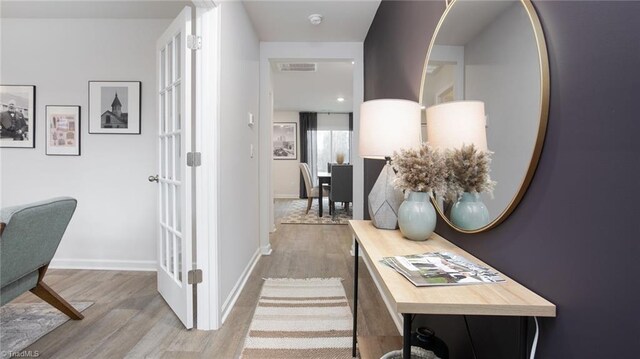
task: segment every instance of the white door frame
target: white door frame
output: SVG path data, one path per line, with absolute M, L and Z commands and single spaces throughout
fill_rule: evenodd
M 363 219 L 364 183 L 363 161 L 359 154 L 359 116 L 360 106 L 364 98 L 363 42 L 317 42 L 313 43 L 275 42 L 260 42 L 260 124 L 259 128 L 260 148 L 260 247 L 262 255 L 268 255 L 272 252 L 269 235 L 275 228 L 273 205 L 272 174 L 271 138 L 273 109 L 270 93 L 272 89 L 270 59 L 302 59 L 333 60 L 337 59 L 354 61 L 353 74 L 353 125 L 352 154 L 354 186 L 353 199 L 353 219 Z
M 216 330 L 220 328 L 219 297 L 219 289 L 218 228 L 217 224 L 218 210 L 219 122 L 219 76 L 220 12 L 213 0 L 193 0 L 195 7 L 195 34 L 201 37 L 201 49 L 195 52 L 195 124 L 195 152 L 201 153 L 201 166 L 196 167 L 195 174 L 196 195 L 195 199 L 196 215 L 195 243 L 197 268 L 202 270 L 203 281 L 197 285 L 196 328 L 200 330 Z

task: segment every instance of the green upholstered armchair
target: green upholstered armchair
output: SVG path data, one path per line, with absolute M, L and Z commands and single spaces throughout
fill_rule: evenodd
M 58 309 L 73 319 L 78 320 L 83 318 L 82 314 L 73 307 L 43 282 L 43 278 L 75 210 L 77 202 L 74 198 L 62 197 L 25 205 L 6 208 L 0 211 L 0 305 L 4 305 L 28 290 Z

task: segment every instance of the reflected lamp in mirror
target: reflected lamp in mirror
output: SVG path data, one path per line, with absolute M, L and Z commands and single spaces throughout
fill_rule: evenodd
M 420 133 L 421 106 L 416 102 L 407 100 L 393 99 L 380 99 L 368 101 L 363 103 L 360 110 L 359 151 L 361 157 L 373 159 L 386 159 L 387 162 L 375 183 L 368 197 L 368 209 L 370 217 L 374 226 L 383 229 L 396 229 L 398 224 L 397 217 L 398 209 L 404 198 L 401 191 L 394 188 L 393 183 L 396 174 L 390 164 L 390 157 L 401 148 L 418 148 L 421 142 Z
M 457 227 L 466 230 L 473 230 L 486 226 L 490 221 L 489 212 L 480 195 L 483 190 L 492 188 L 493 184 L 489 176 L 490 154 L 487 147 L 486 120 L 483 101 L 456 101 L 430 107 L 426 109 L 427 125 L 427 140 L 434 148 L 446 153 L 450 173 L 447 198 L 441 200 L 445 209 L 444 216 Z
M 426 111 L 427 121 L 427 138 L 430 145 L 435 149 L 442 151 L 462 148 L 464 144 L 468 145 L 472 144 L 479 150 L 487 152 L 486 119 L 484 107 L 484 103 L 480 101 L 456 101 L 429 107 Z

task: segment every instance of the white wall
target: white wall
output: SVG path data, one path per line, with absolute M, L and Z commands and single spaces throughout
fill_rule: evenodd
M 264 121 L 258 118 L 259 60 L 259 41 L 241 2 L 221 2 L 220 7 L 221 30 L 220 49 L 221 58 L 220 79 L 220 130 L 219 137 L 220 145 L 218 241 L 221 311 L 224 317 L 232 305 L 252 264 L 258 258 L 259 238 L 259 180 L 258 176 L 259 154 L 259 127 L 264 126 L 271 128 L 270 120 Z M 252 128 L 248 126 L 248 115 L 249 111 L 256 116 L 256 125 Z M 250 157 L 250 145 L 254 145 L 254 157 Z
M 467 100 L 480 100 L 485 102 L 485 110 L 487 117 L 487 139 L 489 149 L 494 152 L 491 168 L 491 178 L 497 182 L 493 199 L 485 195 L 484 201 L 488 208 L 492 219 L 501 213 L 508 205 L 519 188 L 529 165 L 537 134 L 540 106 L 540 75 L 537 49 L 532 29 L 526 13 L 520 4 L 516 3 L 465 46 L 465 92 Z
M 273 122 L 283 122 L 296 123 L 297 133 L 297 160 L 272 160 L 272 181 L 274 198 L 299 198 L 300 174 L 299 164 L 301 151 L 300 146 L 299 112 L 291 111 L 275 111 L 273 115 Z
M 155 42 L 170 20 L 60 19 L 1 19 L 1 83 L 6 84 L 36 85 L 36 149 L 3 149 L 1 155 L 1 206 L 21 204 L 56 196 L 71 196 L 78 199 L 78 207 L 52 263 L 63 267 L 90 267 L 155 269 L 156 252 L 157 192 L 156 185 L 148 182 L 146 177 L 157 174 L 156 135 L 155 64 Z M 88 80 L 129 80 L 142 82 L 142 135 L 108 135 L 88 134 Z M 45 156 L 44 135 L 45 105 L 81 105 L 81 157 Z

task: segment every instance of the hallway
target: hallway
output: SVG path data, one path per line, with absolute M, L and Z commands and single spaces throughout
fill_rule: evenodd
M 339 277 L 344 279 L 343 285 L 350 303 L 352 299 L 353 258 L 349 253 L 352 239 L 347 225 L 284 225 L 279 223 L 290 200 L 275 200 L 276 230 L 271 236 L 273 254 L 260 259 L 231 313 L 220 330 L 214 332 L 184 330 L 180 322 L 155 290 L 155 273 L 76 270 L 51 270 L 47 277 L 51 286 L 71 301 L 96 301 L 94 305 L 83 312 L 85 319 L 80 322 L 69 321 L 25 349 L 40 352 L 43 358 L 61 357 L 74 358 L 117 358 L 121 357 L 138 358 L 144 357 L 165 358 L 238 358 L 257 302 L 263 278 L 316 278 Z M 397 330 L 367 270 L 360 270 L 359 316 L 359 335 L 397 335 Z M 16 301 L 39 301 L 34 295 L 27 293 Z

